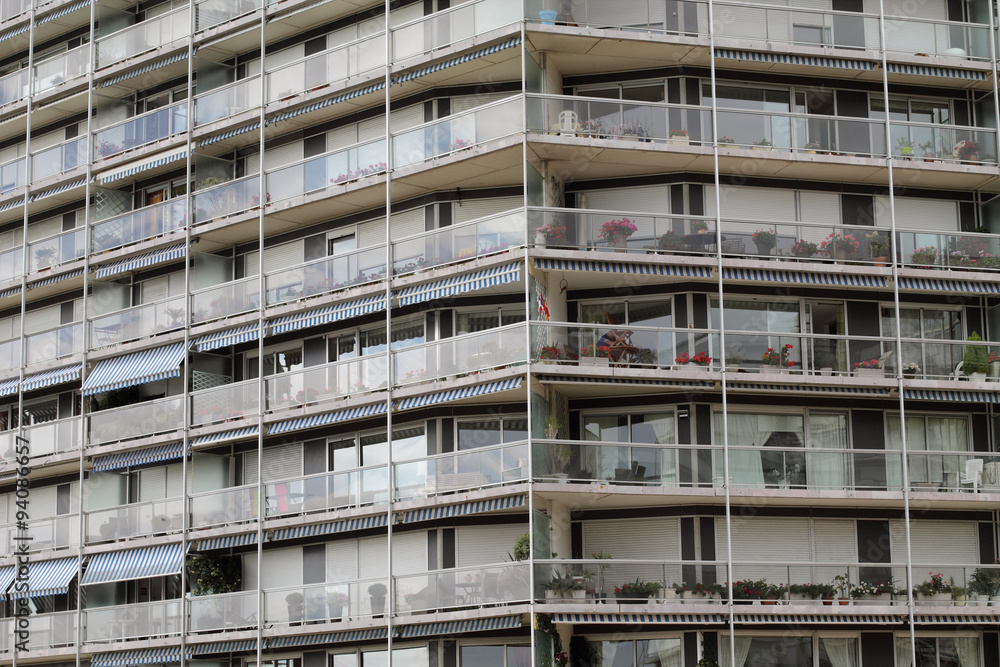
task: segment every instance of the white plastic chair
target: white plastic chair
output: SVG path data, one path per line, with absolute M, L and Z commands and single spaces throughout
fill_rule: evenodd
M 956 366 L 953 373 L 953 378 L 956 380 L 960 380 L 964 374 L 962 370 L 964 361 L 960 361 Z
M 559 132 L 560 136 L 575 136 L 576 131 L 578 124 L 578 115 L 575 111 L 569 110 L 564 110 L 559 113 L 558 120 L 558 124 L 557 128 Z
M 961 477 L 961 482 L 963 485 L 972 484 L 974 493 L 978 493 L 984 467 L 984 459 L 968 459 L 965 463 L 965 470 Z

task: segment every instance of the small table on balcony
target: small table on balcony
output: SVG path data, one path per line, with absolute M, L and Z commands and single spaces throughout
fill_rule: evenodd
M 684 245 L 689 246 L 696 247 L 700 246 L 707 250 L 709 246 L 714 246 L 717 240 L 716 235 L 711 233 L 697 233 L 686 235 L 682 238 Z M 726 235 L 721 235 L 721 241 L 726 241 Z

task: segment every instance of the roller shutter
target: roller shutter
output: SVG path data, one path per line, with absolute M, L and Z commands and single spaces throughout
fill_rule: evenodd
M 514 196 L 510 197 L 489 198 L 468 200 L 452 203 L 452 210 L 453 222 L 456 224 L 504 212 L 522 206 L 524 200 L 520 197 Z
M 301 547 L 266 550 L 263 554 L 263 564 L 261 570 L 261 588 L 265 589 L 290 587 L 302 585 L 302 563 L 303 559 Z
M 423 206 L 398 213 L 392 215 L 390 223 L 392 241 L 425 232 L 425 215 Z
M 488 526 L 461 526 L 456 529 L 457 555 L 457 566 L 461 568 L 487 565 L 504 562 L 511 551 L 515 540 L 521 535 L 528 531 L 528 524 L 507 524 Z
M 358 539 L 345 539 L 327 543 L 327 582 L 336 583 L 357 581 L 358 577 Z
M 407 533 L 393 534 L 392 549 L 393 556 L 392 560 L 393 572 L 394 576 L 406 576 L 426 572 L 428 560 L 427 534 L 425 530 Z
M 667 561 L 667 566 L 635 564 L 612 565 L 605 574 L 606 588 L 627 581 L 633 581 L 637 578 L 647 581 L 661 581 L 665 579 L 671 584 L 681 581 L 680 565 L 675 564 L 680 558 L 679 520 L 675 518 L 648 518 L 589 522 L 585 523 L 583 529 L 583 539 L 584 555 L 589 558 L 591 554 L 603 551 L 616 559 Z M 635 539 L 640 534 L 642 539 Z
M 585 208 L 594 210 L 615 211 L 622 211 L 663 215 L 669 213 L 670 209 L 669 200 L 669 186 L 664 185 L 623 188 L 592 191 L 585 193 Z
M 359 577 L 363 580 L 372 579 L 385 579 L 388 574 L 387 537 L 383 536 L 358 540 Z
M 785 563 L 808 563 L 813 561 L 810 519 L 804 518 L 755 518 L 748 520 L 737 520 L 732 522 L 732 544 L 734 580 L 755 579 L 766 579 L 771 583 L 788 582 L 789 570 Z M 726 554 L 726 522 L 720 519 L 717 523 L 717 553 Z M 780 560 L 775 558 L 775 554 L 781 554 Z M 766 534 L 767 539 L 761 539 Z

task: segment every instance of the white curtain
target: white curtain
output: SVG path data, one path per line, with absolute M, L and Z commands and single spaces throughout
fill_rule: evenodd
M 913 664 L 911 646 L 909 637 L 897 637 L 896 640 L 895 652 L 896 662 L 895 667 L 909 667 Z
M 856 640 L 852 638 L 827 638 L 823 637 L 820 641 L 831 663 L 832 667 L 856 667 Z
M 968 451 L 967 423 L 965 419 L 957 418 L 949 418 L 927 417 L 927 449 L 933 451 L 961 452 Z M 959 482 L 960 456 L 928 456 L 928 468 L 931 481 L 943 481 L 951 488 L 958 488 Z
M 657 443 L 663 445 L 674 444 L 675 440 L 673 414 L 665 417 L 645 422 L 652 427 Z M 677 483 L 677 468 L 676 463 L 678 452 L 678 448 L 665 448 L 661 450 L 661 483 L 668 485 Z
M 847 455 L 833 452 L 807 453 L 808 483 L 811 488 L 842 490 L 847 487 L 849 479 L 849 468 Z M 844 415 L 812 415 L 809 421 L 810 433 L 809 446 L 818 448 L 847 450 L 846 432 L 846 419 Z
M 730 476 L 735 486 L 742 488 L 764 488 L 764 479 L 760 451 L 755 451 L 735 449 L 729 452 Z M 766 439 L 760 439 L 757 428 L 757 415 L 747 414 L 735 414 L 729 413 L 728 426 L 729 445 L 734 446 L 747 446 L 760 447 Z M 720 453 L 718 458 L 717 477 L 723 477 L 724 462 Z M 723 443 L 720 423 L 717 429 L 717 443 Z M 716 417 L 721 422 L 721 416 Z
M 660 667 L 682 667 L 681 654 L 681 639 L 658 639 L 649 641 L 649 656 L 639 664 L 646 665 L 657 665 Z
M 735 666 L 730 661 L 730 648 L 728 635 L 720 635 L 719 648 L 719 667 L 745 667 L 752 643 L 752 638 L 748 637 L 736 637 L 735 642 Z
M 977 637 L 956 637 L 954 639 L 957 649 L 960 667 L 978 667 L 979 663 L 978 649 L 979 641 Z

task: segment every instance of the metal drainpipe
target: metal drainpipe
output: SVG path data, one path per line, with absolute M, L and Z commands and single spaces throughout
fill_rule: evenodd
M 911 545 L 909 488 L 903 380 L 901 371 L 902 365 L 902 349 L 900 325 L 899 272 L 898 264 L 893 257 L 891 270 L 892 274 L 895 326 L 895 352 L 897 360 L 897 389 L 900 414 L 899 418 L 901 444 L 903 497 L 907 560 L 907 589 L 909 593 L 909 631 L 912 665 L 916 662 L 914 614 L 912 549 Z M 882 70 L 882 82 L 884 101 L 884 122 L 889 201 L 890 207 L 890 233 L 893 244 L 897 241 L 894 202 L 894 183 L 893 160 L 891 150 L 891 125 L 889 109 L 889 94 L 887 70 L 884 0 L 879 0 L 880 51 Z
M 392 138 L 390 132 L 392 52 L 392 36 L 390 30 L 390 0 L 384 1 L 385 38 L 385 94 L 384 101 L 385 117 L 384 121 L 386 164 L 385 196 L 386 256 L 385 294 L 386 302 L 386 363 L 387 375 L 386 408 L 387 482 L 388 493 L 386 510 L 387 516 L 387 592 L 384 612 L 387 629 L 387 667 L 393 667 L 393 634 L 392 619 L 395 606 L 395 588 L 392 570 L 393 499 L 395 494 L 393 478 L 392 447 L 392 415 L 393 359 L 391 342 L 392 314 L 392 286 L 393 274 L 391 232 L 391 187 L 393 163 Z
M 257 499 L 256 618 L 256 667 L 261 667 L 264 619 L 264 602 L 262 584 L 262 571 L 264 531 L 263 526 L 266 503 L 264 486 L 262 481 L 263 471 L 264 414 L 266 403 L 264 376 L 264 316 L 266 300 L 264 269 L 264 217 L 267 206 L 264 164 L 265 156 L 266 92 L 265 88 L 266 74 L 266 46 L 267 2 L 261 5 L 260 38 L 260 63 L 259 74 L 261 91 L 259 113 L 258 207 L 258 266 L 257 270 L 258 288 L 258 356 L 257 389 L 258 398 L 257 419 L 258 432 L 257 443 Z

